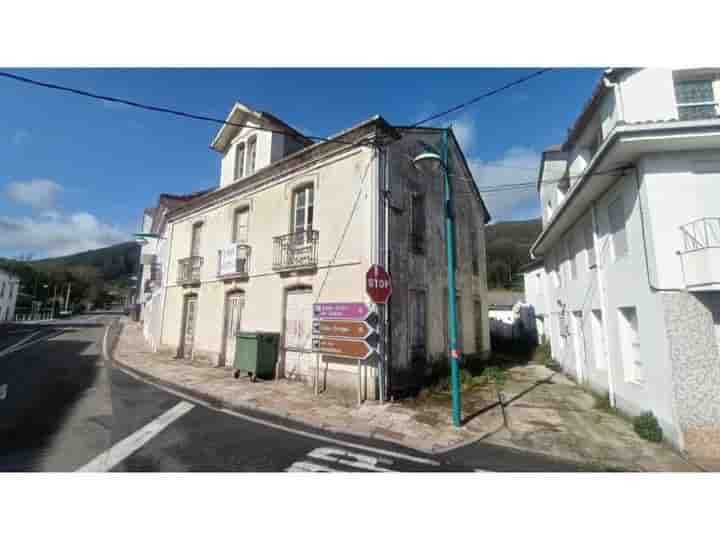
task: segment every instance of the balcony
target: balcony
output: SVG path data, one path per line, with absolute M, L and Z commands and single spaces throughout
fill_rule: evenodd
M 177 283 L 183 285 L 200 284 L 201 270 L 203 263 L 203 258 L 198 256 L 193 256 L 178 260 L 178 274 Z
M 249 245 L 233 243 L 218 251 L 218 271 L 217 275 L 222 279 L 245 279 L 248 277 L 251 249 Z
M 712 218 L 701 218 L 680 227 L 683 239 L 683 251 L 679 252 L 684 277 L 685 285 L 688 290 L 720 290 L 720 218 L 714 217 Z
M 279 272 L 286 272 L 295 270 L 312 269 L 317 267 L 318 242 L 319 232 L 315 230 L 306 230 L 275 237 L 274 241 L 273 270 Z

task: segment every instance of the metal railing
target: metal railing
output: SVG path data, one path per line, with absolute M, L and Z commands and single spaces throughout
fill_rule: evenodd
M 319 232 L 315 230 L 303 230 L 274 238 L 273 270 L 278 271 L 289 270 L 297 268 L 305 268 L 317 266 L 318 245 Z
M 251 246 L 244 244 L 233 244 L 229 250 L 218 250 L 218 276 L 236 275 L 247 276 L 249 272 L 249 267 L 251 251 Z
M 720 217 L 708 217 L 702 218 L 683 225 L 679 227 L 683 236 L 683 246 L 685 251 L 690 251 L 712 247 L 720 247 Z
M 178 260 L 178 274 L 177 283 L 191 283 L 200 281 L 201 271 L 203 262 L 203 258 L 198 256 L 193 256 Z

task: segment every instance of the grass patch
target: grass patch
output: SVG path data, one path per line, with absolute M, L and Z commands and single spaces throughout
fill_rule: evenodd
M 633 419 L 633 427 L 636 433 L 642 438 L 649 441 L 658 443 L 662 441 L 663 435 L 662 429 L 659 424 L 656 417 L 650 410 L 641 414 Z
M 595 400 L 594 409 L 610 414 L 615 413 L 615 408 L 611 404 L 609 395 L 610 394 L 606 393 L 600 396 L 596 395 Z

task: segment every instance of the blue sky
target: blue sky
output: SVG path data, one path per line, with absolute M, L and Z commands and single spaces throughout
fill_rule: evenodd
M 137 230 L 143 208 L 154 204 L 160 192 L 186 193 L 218 184 L 220 156 L 208 147 L 218 127 L 213 124 L 153 113 L 0 79 L 0 102 L 4 111 L 0 118 L 0 257 L 31 253 L 36 257 L 74 252 L 124 240 Z M 94 92 L 224 118 L 235 101 L 272 113 L 304 132 L 317 136 L 328 136 L 378 113 L 394 124 L 408 124 L 525 75 L 535 69 L 274 69 L 60 69 L 6 70 L 32 78 Z M 443 121 L 452 122 L 480 186 L 522 182 L 535 179 L 540 150 L 561 141 L 600 77 L 600 69 L 558 69 L 479 103 Z M 521 219 L 539 215 L 535 191 L 514 191 L 484 196 L 495 219 Z

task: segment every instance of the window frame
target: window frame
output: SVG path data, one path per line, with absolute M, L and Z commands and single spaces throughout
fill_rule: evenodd
M 239 180 L 245 176 L 245 158 L 246 146 L 244 141 L 236 144 L 235 149 L 234 176 L 234 180 Z
M 249 223 L 250 207 L 246 205 L 236 207 L 233 211 L 231 241 L 234 244 L 248 244 L 249 240 Z M 244 227 L 245 231 L 245 236 L 244 240 L 238 239 L 238 218 L 240 214 L 246 214 L 246 222 Z
M 686 76 L 674 77 L 673 84 L 674 94 L 678 115 L 678 119 L 684 121 L 688 121 L 717 118 L 719 116 L 718 111 L 720 107 L 720 96 L 716 89 L 717 76 L 712 76 L 702 75 L 704 76 L 692 77 Z M 713 100 L 711 101 L 697 101 L 681 102 L 678 95 L 678 86 L 689 83 L 708 83 Z M 689 109 L 695 107 L 713 107 L 713 116 L 687 117 L 683 118 L 682 109 Z
M 621 354 L 623 369 L 623 377 L 626 383 L 630 383 L 642 386 L 646 383 L 645 371 L 645 366 L 642 357 L 642 348 L 640 334 L 639 312 L 636 306 L 620 306 L 617 310 L 619 326 Z M 636 328 L 633 328 L 631 322 L 626 313 L 633 312 Z M 632 338 L 637 337 L 637 352 L 634 351 L 635 344 Z
M 410 199 L 410 248 L 411 252 L 417 255 L 425 255 L 427 220 L 427 215 L 425 193 L 413 192 Z M 418 218 L 422 221 L 422 225 L 416 222 Z
M 311 182 L 299 185 L 292 190 L 291 203 L 290 230 L 291 234 L 298 234 L 302 231 L 312 231 L 314 226 L 315 204 L 316 206 L 315 195 L 315 184 Z M 304 193 L 304 199 L 302 208 L 304 219 L 302 228 L 298 228 L 296 219 L 297 217 L 298 205 L 297 203 L 300 193 Z
M 255 173 L 256 169 L 257 155 L 257 135 L 253 135 L 250 137 L 248 137 L 246 145 L 246 152 L 247 154 L 245 159 L 246 175 L 244 176 L 249 176 Z

